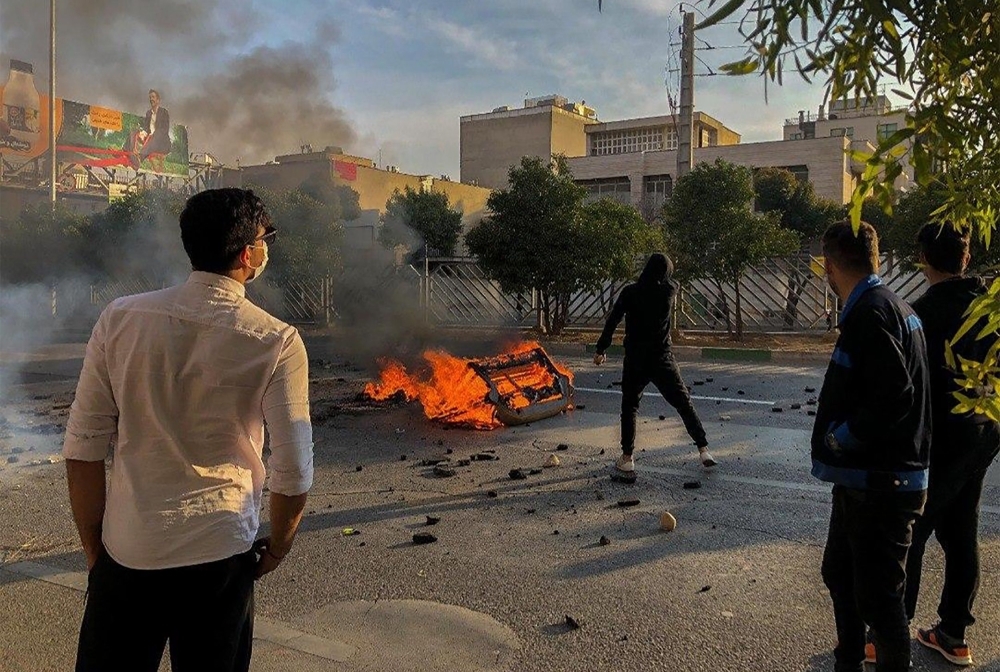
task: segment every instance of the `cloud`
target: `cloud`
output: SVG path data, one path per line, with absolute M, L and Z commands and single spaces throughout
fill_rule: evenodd
M 439 18 L 427 16 L 424 20 L 424 25 L 437 35 L 444 38 L 449 44 L 451 49 L 470 56 L 486 65 L 503 70 L 512 70 L 519 66 L 520 60 L 517 54 L 517 45 L 515 41 L 490 37 L 486 31 Z

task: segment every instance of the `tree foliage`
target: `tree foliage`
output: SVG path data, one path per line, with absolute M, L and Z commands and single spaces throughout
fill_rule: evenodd
M 509 188 L 492 192 L 487 204 L 490 216 L 466 234 L 466 244 L 488 277 L 498 282 L 504 292 L 517 293 L 539 292 L 539 325 L 549 333 L 559 333 L 567 322 L 570 297 L 575 291 L 599 289 L 605 281 L 632 277 L 637 257 L 656 248 L 661 240 L 658 231 L 648 225 L 634 208 L 608 199 L 585 204 L 586 190 L 574 183 L 564 158 L 557 155 L 551 165 L 538 158 L 525 157 L 509 170 Z
M 261 197 L 274 224 L 279 230 L 279 240 L 269 248 L 269 261 L 267 277 L 278 282 L 292 279 L 315 279 L 336 275 L 342 268 L 341 248 L 343 232 L 343 218 L 344 210 L 339 199 L 323 202 L 300 189 L 282 191 L 254 188 L 255 192 Z
M 60 206 L 54 212 L 48 203 L 24 210 L 18 218 L 0 220 L 0 281 L 6 284 L 40 283 L 56 281 L 79 263 L 79 252 L 87 224 L 86 218 Z
M 735 292 L 735 336 L 741 340 L 743 333 L 742 294 L 741 281 L 748 269 L 771 257 L 790 254 L 799 247 L 799 237 L 795 232 L 781 227 L 779 216 L 774 213 L 756 213 L 752 207 L 755 195 L 752 169 L 718 159 L 713 163 L 702 163 L 678 180 L 671 197 L 663 209 L 667 246 L 674 258 L 680 279 L 708 278 L 717 282 L 721 289 L 724 284 L 733 285 Z M 732 334 L 732 326 L 727 318 L 727 324 Z
M 892 207 L 894 180 L 901 174 L 903 156 L 913 165 L 916 184 L 925 188 L 940 180 L 943 205 L 933 213 L 937 219 L 975 230 L 984 243 L 989 246 L 1000 204 L 1000 143 L 995 139 L 1000 117 L 1000 0 L 984 0 L 974 3 L 909 0 L 733 0 L 711 0 L 719 8 L 701 24 L 702 28 L 739 15 L 741 33 L 747 42 L 748 57 L 723 68 L 733 74 L 759 73 L 780 84 L 785 70 L 793 70 L 806 79 L 825 76 L 828 98 L 875 98 L 884 84 L 899 86 L 892 92 L 909 102 L 905 127 L 880 141 L 873 154 L 853 156 L 866 166 L 852 198 L 851 216 L 856 226 L 860 220 L 865 199 L 870 193 L 885 209 Z M 995 360 L 985 363 L 987 385 L 977 385 L 991 416 L 1000 419 L 1000 364 Z M 970 313 L 1000 314 L 1000 282 L 972 307 Z M 965 368 L 970 386 L 978 372 Z M 1000 329 L 999 320 L 992 327 L 994 334 Z
M 402 245 L 411 250 L 416 250 L 426 244 L 430 253 L 439 256 L 454 256 L 462 230 L 462 212 L 451 209 L 448 196 L 444 192 L 417 191 L 407 186 L 404 192 L 395 191 L 386 204 L 386 210 L 381 216 L 381 227 L 379 233 L 379 242 L 389 249 Z
M 799 179 L 787 169 L 771 167 L 758 169 L 754 172 L 753 181 L 755 196 L 755 209 L 760 212 L 774 212 L 778 214 L 781 226 L 795 232 L 804 240 L 809 240 L 821 235 L 827 226 L 842 218 L 844 209 L 840 204 L 816 196 L 813 184 Z

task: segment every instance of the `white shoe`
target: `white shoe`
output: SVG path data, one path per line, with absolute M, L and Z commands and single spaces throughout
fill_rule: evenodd
M 623 454 L 616 461 L 614 465 L 616 470 L 623 473 L 631 474 L 635 472 L 635 466 L 633 456 L 627 456 Z
M 699 448 L 699 458 L 702 464 L 706 468 L 711 468 L 717 466 L 717 462 L 712 456 L 706 448 Z

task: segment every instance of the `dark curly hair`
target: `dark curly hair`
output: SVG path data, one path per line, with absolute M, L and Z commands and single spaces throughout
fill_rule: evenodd
M 254 243 L 260 228 L 267 228 L 272 223 L 262 201 L 250 189 L 224 188 L 203 191 L 189 198 L 179 220 L 183 245 L 194 270 L 223 274 L 232 269 L 240 253 L 245 247 Z

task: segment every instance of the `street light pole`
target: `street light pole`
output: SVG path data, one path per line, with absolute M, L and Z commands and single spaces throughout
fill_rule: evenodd
M 49 129 L 50 179 L 50 203 L 53 210 L 55 209 L 57 196 L 56 190 L 57 172 L 56 127 L 56 17 L 56 0 L 50 0 L 50 67 L 49 90 Z

